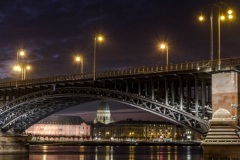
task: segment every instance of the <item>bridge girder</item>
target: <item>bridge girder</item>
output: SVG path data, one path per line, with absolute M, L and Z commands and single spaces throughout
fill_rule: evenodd
M 63 109 L 86 102 L 92 101 L 100 99 L 109 99 L 118 102 L 130 105 L 144 110 L 160 116 L 169 120 L 174 123 L 190 128 L 198 132 L 203 134 L 207 133 L 209 127 L 208 122 L 185 111 L 177 108 L 173 106 L 164 104 L 163 102 L 159 102 L 150 98 L 147 98 L 140 95 L 131 93 L 123 92 L 115 90 L 99 88 L 89 87 L 62 87 L 64 88 L 49 89 L 33 93 L 23 96 L 11 101 L 0 107 L 0 128 L 3 133 L 9 132 L 14 133 L 20 133 L 35 123 L 46 117 Z

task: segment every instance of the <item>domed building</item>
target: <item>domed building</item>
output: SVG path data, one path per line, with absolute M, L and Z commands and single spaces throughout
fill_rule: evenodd
M 94 123 L 98 123 L 99 122 L 104 124 L 108 124 L 114 122 L 111 117 L 110 108 L 106 101 L 101 101 L 101 102 L 98 107 L 97 112 L 96 118 L 94 119 Z

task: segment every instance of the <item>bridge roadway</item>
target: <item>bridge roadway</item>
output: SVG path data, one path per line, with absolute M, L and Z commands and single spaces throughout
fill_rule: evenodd
M 20 134 L 26 129 L 35 123 L 48 116 L 63 109 L 80 104 L 101 99 L 108 99 L 142 109 L 165 118 L 176 124 L 188 127 L 200 133 L 205 134 L 208 132 L 209 126 L 208 120 L 211 119 L 212 114 L 211 103 L 211 73 L 216 72 L 222 72 L 237 71 L 240 64 L 240 58 L 221 59 L 221 70 L 218 69 L 217 61 L 210 62 L 210 61 L 191 62 L 166 66 L 143 67 L 137 68 L 132 68 L 125 70 L 120 70 L 100 72 L 96 72 L 96 80 L 93 82 L 93 74 L 76 74 L 60 76 L 13 81 L 0 82 L 0 129 L 2 134 Z

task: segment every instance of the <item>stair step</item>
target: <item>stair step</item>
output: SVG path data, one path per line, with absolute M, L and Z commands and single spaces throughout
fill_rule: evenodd
M 221 139 L 219 140 L 224 139 L 239 139 L 240 141 L 240 137 L 236 136 L 227 136 L 229 137 L 225 136 L 217 136 L 219 137 L 215 136 L 208 136 L 204 139 Z

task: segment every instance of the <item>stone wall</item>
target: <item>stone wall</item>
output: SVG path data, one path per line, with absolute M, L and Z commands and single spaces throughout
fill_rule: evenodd
M 239 112 L 238 112 L 237 108 L 239 105 L 239 91 L 240 87 L 239 78 L 239 73 L 235 72 L 222 72 L 224 73 L 220 73 L 214 74 L 212 76 L 212 102 L 213 114 L 220 108 L 222 108 L 228 110 L 231 114 L 233 116 L 239 116 Z

